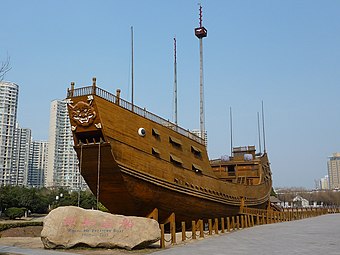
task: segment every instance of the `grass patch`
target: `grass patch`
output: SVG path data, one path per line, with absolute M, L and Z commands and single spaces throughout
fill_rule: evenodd
M 8 223 L 0 223 L 0 232 L 8 229 L 21 227 L 34 226 L 43 226 L 43 222 L 35 222 L 31 221 L 33 222 L 24 222 Z

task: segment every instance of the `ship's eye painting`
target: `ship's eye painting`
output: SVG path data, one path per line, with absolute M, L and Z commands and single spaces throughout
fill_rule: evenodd
M 87 103 L 81 101 L 77 103 L 72 109 L 71 115 L 73 120 L 74 120 L 79 124 L 83 126 L 87 126 L 91 125 L 96 117 L 96 113 L 93 107 Z
M 139 128 L 138 131 L 139 136 L 144 137 L 146 134 L 146 132 L 144 128 Z

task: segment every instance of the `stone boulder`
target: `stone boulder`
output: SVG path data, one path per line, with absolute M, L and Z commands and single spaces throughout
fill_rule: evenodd
M 51 249 L 60 248 L 69 248 L 80 245 L 92 247 L 114 248 L 116 247 L 130 250 L 136 247 L 141 248 L 146 247 L 159 240 L 161 235 L 159 226 L 156 220 L 146 218 L 129 216 L 115 215 L 95 210 L 86 210 L 78 207 L 70 206 L 65 207 L 59 207 L 51 211 L 45 218 L 43 224 L 43 229 L 41 233 L 41 239 L 45 248 Z

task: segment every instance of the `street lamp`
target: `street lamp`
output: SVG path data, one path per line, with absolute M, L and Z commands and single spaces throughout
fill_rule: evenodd
M 59 200 L 63 198 L 63 193 L 58 194 L 60 195 L 56 195 L 55 200 L 56 198 L 56 208 L 58 204 L 58 202 L 61 201 Z

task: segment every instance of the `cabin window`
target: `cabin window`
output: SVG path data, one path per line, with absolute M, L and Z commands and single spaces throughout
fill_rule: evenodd
M 160 153 L 158 149 L 156 148 L 152 148 L 152 154 L 157 157 L 160 157 Z
M 195 164 L 192 164 L 192 170 L 199 174 L 203 173 L 202 172 L 202 168 L 199 166 Z
M 170 162 L 171 162 L 175 165 L 181 167 L 183 163 L 181 159 L 178 157 L 171 154 L 170 155 Z
M 160 134 L 158 130 L 154 128 L 152 128 L 152 134 L 155 138 L 159 139 L 160 138 Z
M 201 150 L 194 146 L 191 146 L 191 152 L 197 157 L 201 158 L 202 156 Z
M 169 142 L 176 147 L 181 148 L 182 144 L 182 142 L 178 139 L 170 136 L 169 138 Z
M 226 168 L 227 173 L 228 171 L 228 176 L 235 176 L 235 165 L 228 165 Z
M 84 133 L 76 133 L 76 138 L 77 142 L 76 142 L 77 144 L 82 143 L 86 144 L 93 143 L 97 143 L 101 140 L 105 141 L 102 132 L 99 130 L 95 130 L 97 131 L 91 131 Z

